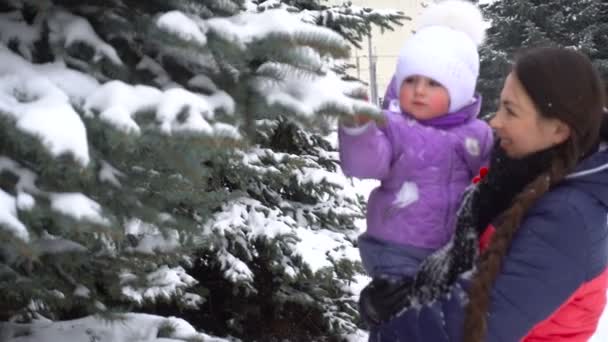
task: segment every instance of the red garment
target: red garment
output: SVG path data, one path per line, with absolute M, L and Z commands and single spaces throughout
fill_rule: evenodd
M 522 342 L 543 342 L 547 341 L 556 342 L 587 342 L 590 337 L 594 334 L 601 314 L 606 304 L 606 290 L 608 287 L 608 269 L 594 279 L 582 285 L 551 315 L 543 321 L 534 326 L 531 330 L 522 340 Z M 495 232 L 495 228 L 491 224 L 484 232 L 480 238 L 479 245 L 481 253 L 488 248 L 492 236 Z

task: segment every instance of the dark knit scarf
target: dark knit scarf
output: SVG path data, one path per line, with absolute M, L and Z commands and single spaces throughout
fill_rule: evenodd
M 388 320 L 415 305 L 423 305 L 431 302 L 446 294 L 459 276 L 472 269 L 479 253 L 478 249 L 479 237 L 489 224 L 498 218 L 500 214 L 510 207 L 515 196 L 523 190 L 525 186 L 531 182 L 550 167 L 554 154 L 554 149 L 549 149 L 518 159 L 508 157 L 497 142 L 492 150 L 489 172 L 479 183 L 468 188 L 464 194 L 462 203 L 458 213 L 455 232 L 450 241 L 442 248 L 433 253 L 423 261 L 415 277 L 406 279 L 398 283 L 391 282 L 381 279 L 375 279 L 362 291 L 360 306 L 362 316 L 373 324 Z

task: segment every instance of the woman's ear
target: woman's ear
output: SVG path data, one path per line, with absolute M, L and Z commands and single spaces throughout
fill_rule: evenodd
M 571 129 L 569 125 L 560 120 L 555 120 L 555 125 L 553 131 L 553 141 L 555 145 L 561 144 L 569 138 L 571 134 Z

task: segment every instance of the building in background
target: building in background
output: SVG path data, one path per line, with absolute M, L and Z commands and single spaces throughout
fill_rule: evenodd
M 374 93 L 373 84 L 373 79 L 369 79 L 375 68 L 376 90 L 377 98 L 382 98 L 394 72 L 397 56 L 405 40 L 411 35 L 414 28 L 416 18 L 423 8 L 423 3 L 427 3 L 430 1 L 412 0 L 350 0 L 353 5 L 378 9 L 393 9 L 402 11 L 405 15 L 411 17 L 412 21 L 405 21 L 402 26 L 398 27 L 393 31 L 386 31 L 382 32 L 376 28 L 372 31 L 371 42 L 364 41 L 361 49 L 354 49 L 351 56 L 351 61 L 356 67 L 348 73 L 369 84 L 370 88 L 370 99 Z M 331 0 L 332 3 L 342 3 L 342 0 Z M 370 49 L 372 57 L 370 64 Z

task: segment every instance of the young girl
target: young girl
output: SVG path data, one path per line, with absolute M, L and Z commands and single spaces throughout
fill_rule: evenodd
M 399 97 L 384 113 L 384 123 L 366 122 L 359 116 L 348 122 L 343 122 L 339 130 L 339 139 L 341 166 L 345 174 L 352 177 L 377 179 L 382 182 L 369 196 L 367 210 L 367 230 L 359 239 L 359 247 L 364 267 L 371 277 L 397 277 L 415 273 L 421 260 L 446 243 L 452 235 L 458 206 L 462 195 L 472 178 L 487 161 L 493 142 L 492 132 L 488 125 L 477 118 L 481 100 L 474 92 L 479 68 L 477 46 L 484 38 L 484 24 L 480 11 L 470 3 L 462 1 L 446 1 L 428 8 L 420 18 L 418 30 L 406 43 L 399 55 L 393 85 Z
M 453 239 L 446 247 L 425 260 L 413 281 L 393 282 L 375 278 L 362 292 L 360 306 L 363 317 L 371 323 L 370 341 L 446 342 L 519 341 L 527 342 L 538 341 L 587 342 L 591 339 L 605 310 L 608 278 L 608 150 L 605 146 L 607 121 L 605 89 L 599 73 L 587 56 L 570 48 L 546 47 L 530 49 L 518 55 L 502 89 L 499 108 L 490 124 L 496 132 L 498 142 L 492 153 L 489 171 L 464 198 Z M 426 265 L 443 265 L 439 268 L 430 268 Z M 598 342 L 607 340 L 596 335 Z

